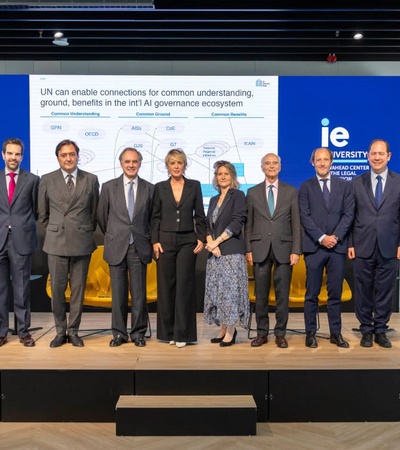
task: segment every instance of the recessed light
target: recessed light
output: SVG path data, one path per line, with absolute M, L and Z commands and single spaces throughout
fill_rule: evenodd
M 63 38 L 54 39 L 52 42 L 54 45 L 63 46 L 68 46 L 69 44 L 67 38 Z
M 358 32 L 354 34 L 353 37 L 356 40 L 360 40 L 364 37 L 362 33 L 360 32 Z
M 64 36 L 63 32 L 59 31 L 55 32 L 54 33 L 54 38 L 59 39 L 63 37 Z

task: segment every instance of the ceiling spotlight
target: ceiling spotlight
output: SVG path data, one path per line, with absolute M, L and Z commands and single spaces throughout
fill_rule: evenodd
M 360 32 L 358 32 L 354 34 L 353 37 L 356 40 L 360 40 L 364 37 L 362 33 Z
M 56 38 L 51 42 L 55 45 L 62 46 L 68 46 L 69 44 L 67 38 L 62 37 L 60 38 Z
M 54 37 L 55 39 L 59 39 L 63 37 L 64 36 L 63 32 L 59 31 L 55 32 L 54 33 Z

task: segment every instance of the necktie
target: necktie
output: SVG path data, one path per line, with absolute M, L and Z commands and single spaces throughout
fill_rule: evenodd
M 134 208 L 134 192 L 133 187 L 134 183 L 135 182 L 131 181 L 128 183 L 130 184 L 128 194 L 128 211 L 131 222 L 132 221 Z
M 15 189 L 16 185 L 15 179 L 16 173 L 11 172 L 9 173 L 10 179 L 9 183 L 8 198 L 9 204 L 11 205 Z
M 377 179 L 377 183 L 375 193 L 375 199 L 377 209 L 380 205 L 382 196 L 383 185 L 382 187 L 382 178 L 379 174 L 376 178 Z
M 273 185 L 271 185 L 269 186 L 268 199 L 268 206 L 270 213 L 271 216 L 273 216 L 274 212 L 274 200 Z
M 327 186 L 327 183 L 328 179 L 324 179 L 320 180 L 323 182 L 323 190 L 322 188 L 323 195 L 325 202 L 326 206 L 329 207 L 330 199 L 330 194 L 329 190 Z
M 73 180 L 73 176 L 70 174 L 68 174 L 67 177 L 67 187 L 70 193 L 71 197 L 73 196 L 75 188 Z
M 128 183 L 130 184 L 128 192 L 128 212 L 131 222 L 132 222 L 133 215 L 134 209 L 134 192 L 133 187 L 134 183 L 135 182 L 131 181 Z M 131 233 L 129 244 L 132 245 L 134 241 L 133 236 Z

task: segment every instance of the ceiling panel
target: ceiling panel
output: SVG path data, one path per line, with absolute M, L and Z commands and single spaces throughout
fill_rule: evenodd
M 303 1 L 301 8 L 296 1 L 217 1 L 177 0 L 131 1 L 83 2 L 47 0 L 34 0 L 30 3 L 0 0 L 0 60 L 250 60 L 325 61 L 329 53 L 335 53 L 339 61 L 400 61 L 400 8 L 386 7 L 385 2 L 378 8 L 351 7 L 358 2 L 325 2 L 322 8 L 321 2 Z M 68 46 L 53 45 L 55 31 L 62 31 Z M 356 31 L 361 31 L 365 37 L 357 42 L 352 38 Z

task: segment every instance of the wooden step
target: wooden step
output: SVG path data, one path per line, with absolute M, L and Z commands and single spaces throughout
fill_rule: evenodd
M 219 396 L 120 396 L 116 408 L 116 435 L 121 436 L 187 436 L 212 435 L 231 436 L 229 435 L 246 436 L 256 434 L 257 409 L 253 397 L 249 395 L 223 395 Z

